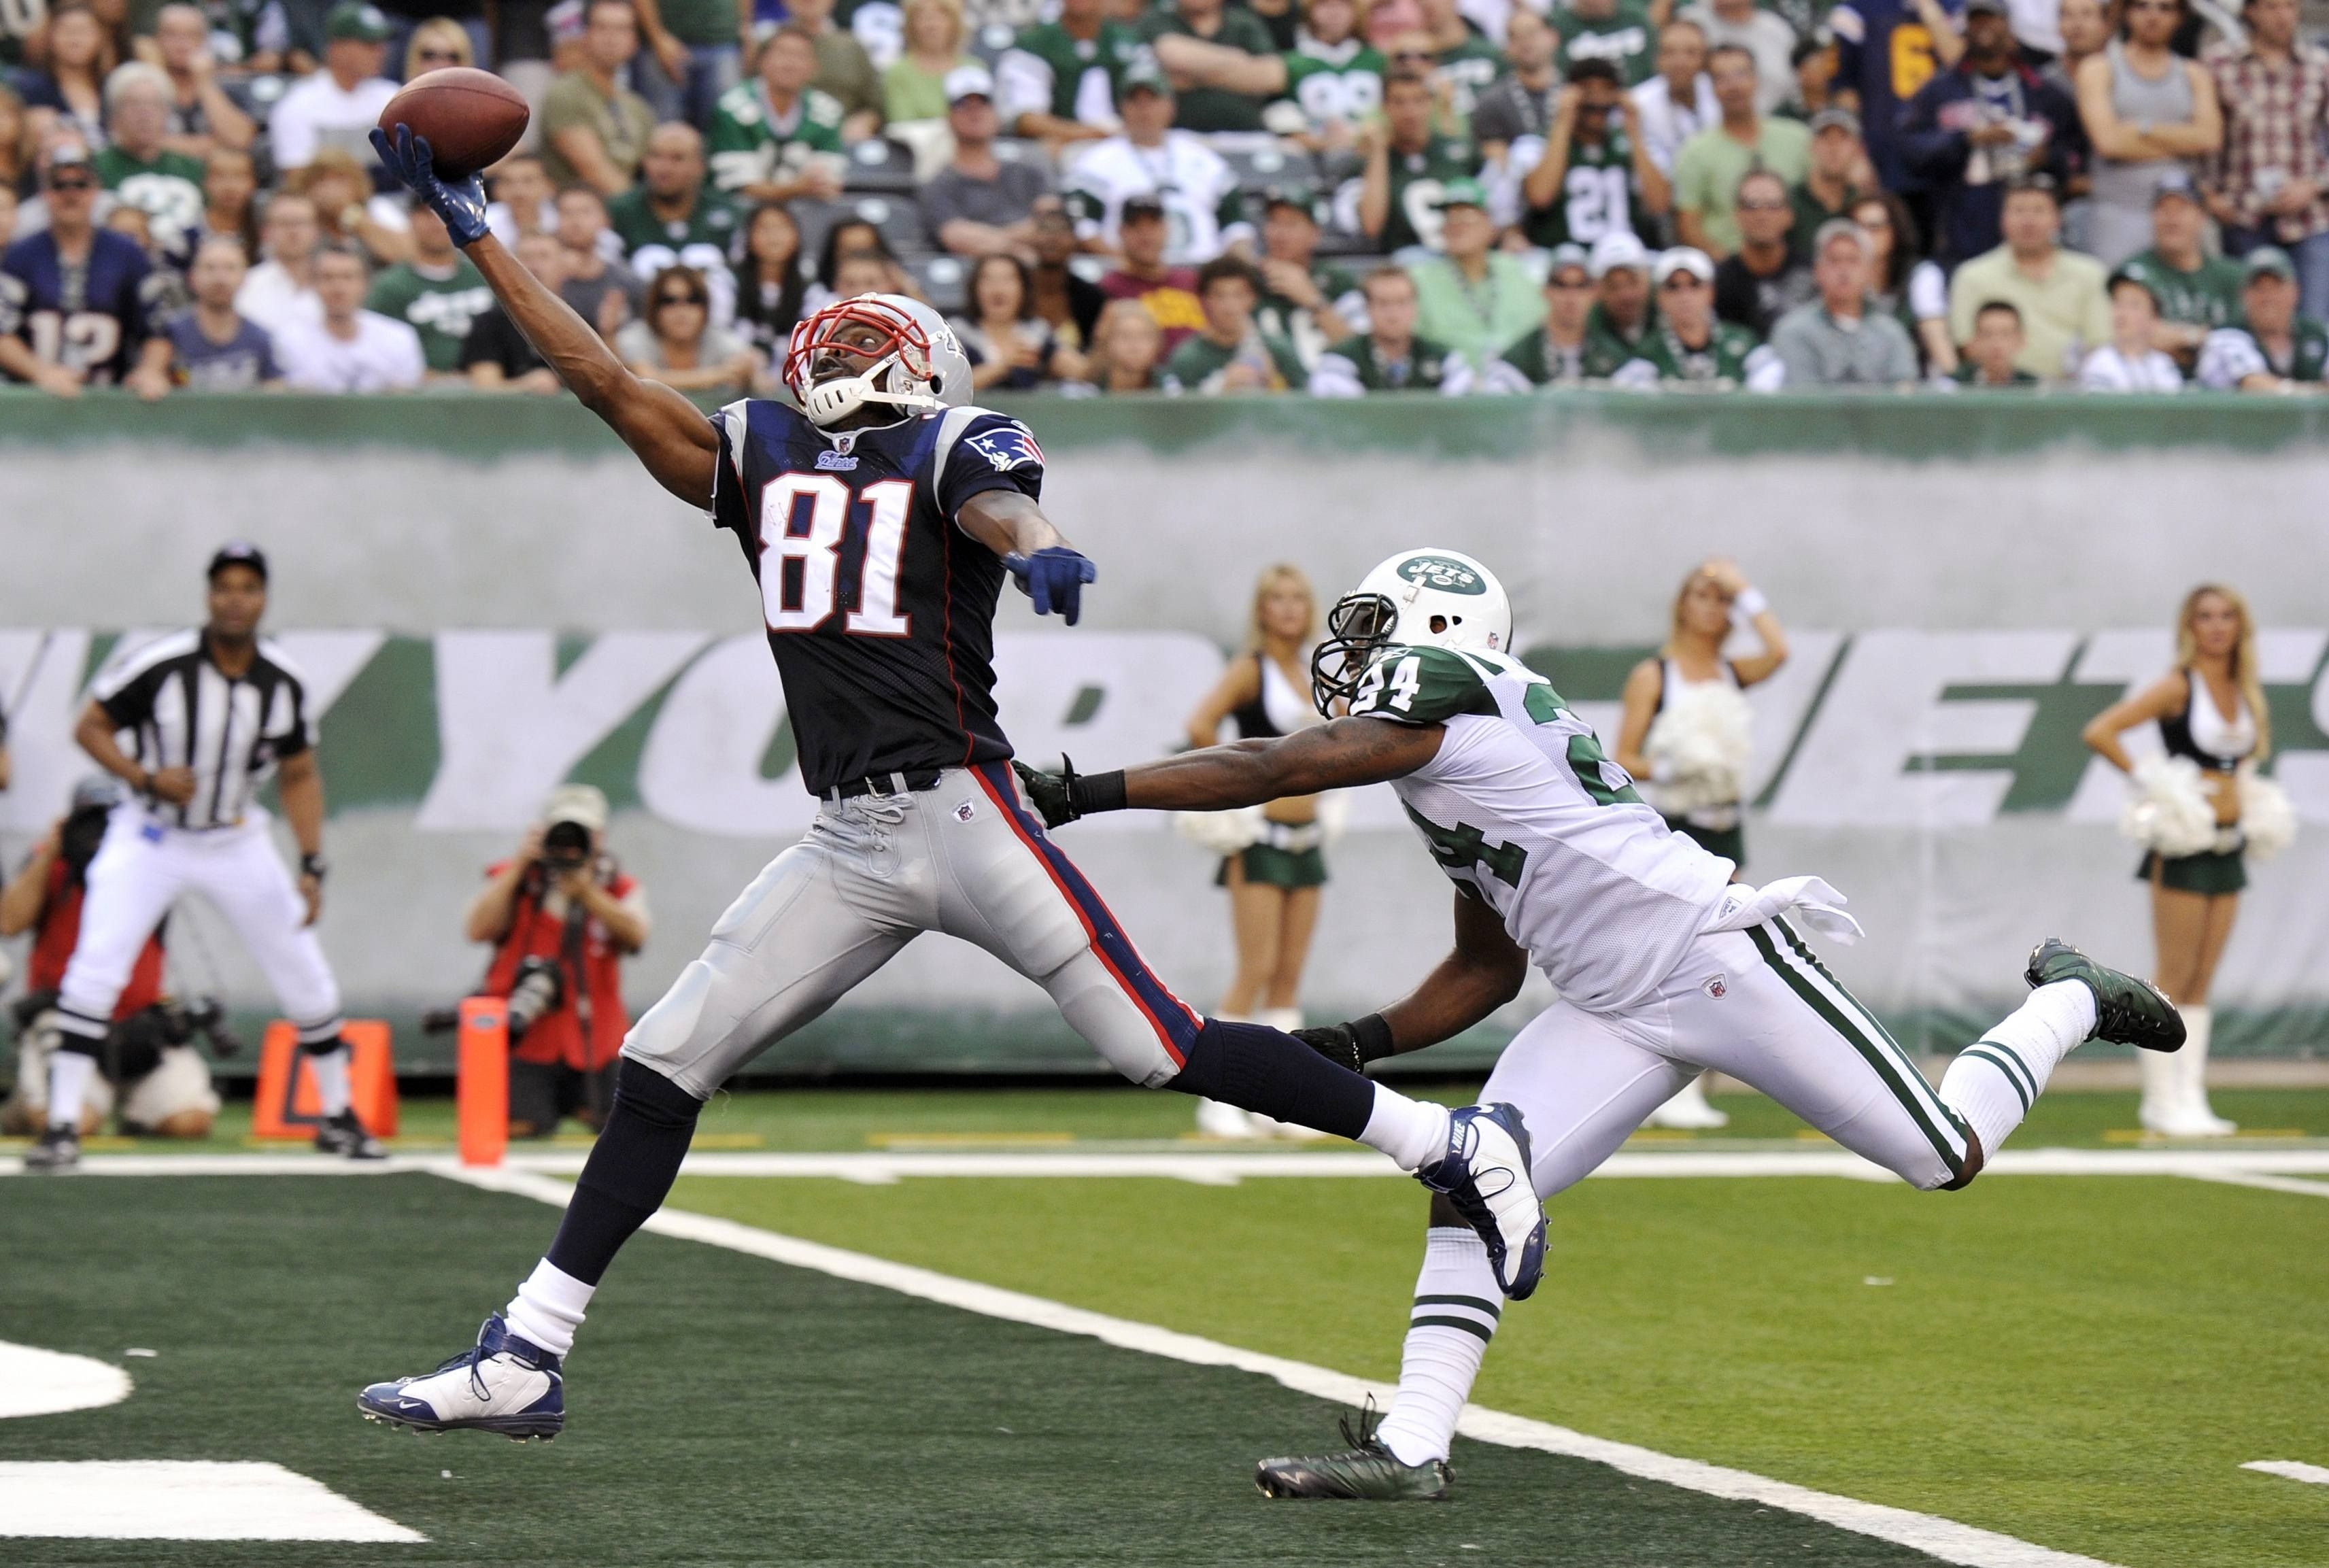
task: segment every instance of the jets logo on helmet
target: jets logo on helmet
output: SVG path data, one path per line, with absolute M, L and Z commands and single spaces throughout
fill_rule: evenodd
M 790 335 L 783 377 L 812 423 L 829 428 L 872 404 L 900 410 L 900 417 L 960 404 L 970 391 L 971 370 L 966 354 L 942 316 L 927 306 L 903 296 L 870 293 L 834 302 L 802 321 Z
M 1391 646 L 1429 646 L 1490 653 L 1510 652 L 1513 622 L 1509 599 L 1495 575 L 1477 561 L 1455 550 L 1419 549 L 1400 553 L 1376 566 L 1328 612 L 1325 637 L 1313 655 L 1313 700 L 1321 713 L 1331 717 L 1334 703 L 1349 701 L 1369 665 Z

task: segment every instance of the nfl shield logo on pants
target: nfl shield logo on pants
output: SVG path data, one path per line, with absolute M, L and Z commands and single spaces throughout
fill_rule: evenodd
M 1710 998 L 1719 1000 L 1727 994 L 1727 977 L 1719 973 L 1705 981 L 1702 988 Z

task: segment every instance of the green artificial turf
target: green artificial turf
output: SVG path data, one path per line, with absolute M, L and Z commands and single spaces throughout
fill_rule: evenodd
M 2320 1327 L 2329 1289 L 2329 1201 L 2173 1178 L 1992 1177 L 1954 1195 L 1847 1181 L 1792 1178 L 1589 1181 L 1556 1201 L 1551 1271 L 1535 1299 L 1509 1309 L 1475 1397 L 1491 1406 L 1846 1495 L 1932 1513 L 2136 1568 L 2314 1568 L 2329 1560 L 2329 1490 L 2239 1469 L 2249 1459 L 2329 1460 L 2329 1345 Z M 675 1204 L 1379 1379 L 1394 1379 L 1419 1248 L 1421 1195 L 1395 1182 L 1272 1179 L 1213 1189 L 1165 1181 L 914 1180 L 875 1189 L 830 1182 L 685 1178 Z M 1471 1496 L 1499 1483 L 1466 1476 Z
M 1192 1103 L 1183 1096 L 1110 1085 L 1057 1089 L 931 1088 L 758 1090 L 714 1096 L 701 1119 L 697 1148 L 809 1151 L 1004 1147 L 1036 1150 L 1064 1143 L 1140 1142 L 1221 1148 L 1195 1138 Z M 2031 1119 L 2015 1136 L 2014 1147 L 2136 1147 L 2135 1094 L 2053 1092 L 2042 1098 Z M 2219 1111 L 2278 1145 L 2299 1138 L 2329 1138 L 2329 1090 L 2217 1091 L 2211 1098 Z M 1731 1127 L 1713 1133 L 1646 1132 L 1631 1148 L 1714 1147 L 1734 1139 L 1790 1139 L 1808 1144 L 1826 1141 L 1776 1103 L 1753 1093 L 1719 1094 L 1713 1102 L 1731 1117 Z M 455 1109 L 449 1098 L 420 1098 L 403 1102 L 397 1148 L 416 1153 L 452 1147 Z M 136 1148 L 139 1152 L 237 1150 L 247 1147 L 251 1109 L 247 1101 L 227 1105 L 211 1138 L 193 1144 L 154 1139 L 92 1144 L 99 1150 Z M 1477 1084 L 1441 1083 L 1410 1089 L 1424 1097 L 1458 1104 L 1474 1098 Z M 514 1144 L 518 1151 L 580 1147 L 589 1140 L 580 1124 L 569 1121 L 560 1138 Z
M 596 1302 L 569 1373 L 572 1430 L 546 1448 L 470 1434 L 425 1439 L 360 1422 L 353 1395 L 370 1378 L 433 1367 L 528 1267 L 555 1217 L 540 1204 L 421 1176 L 12 1179 L 0 1198 L 0 1337 L 113 1360 L 133 1345 L 160 1355 L 125 1362 L 138 1384 L 127 1402 L 99 1410 L 0 1422 L 0 1459 L 272 1459 L 429 1537 L 419 1545 L 0 1539 L 0 1563 L 313 1568 L 342 1564 L 1264 1564 L 1561 1563 L 1615 1568 L 1904 1568 L 1929 1558 L 1793 1516 L 1718 1500 L 1542 1453 L 1459 1444 L 1464 1498 L 1445 1507 L 1368 1507 L 1263 1500 L 1248 1479 L 1257 1450 L 1326 1439 L 1336 1410 L 1253 1374 L 1185 1365 L 653 1234 L 637 1237 Z M 1155 1254 L 1191 1255 L 1161 1212 L 1145 1229 Z M 1183 1280 L 1210 1293 L 1204 1269 Z

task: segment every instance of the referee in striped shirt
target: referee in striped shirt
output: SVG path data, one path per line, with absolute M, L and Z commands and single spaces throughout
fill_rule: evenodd
M 219 550 L 208 566 L 208 621 L 203 628 L 156 640 L 100 673 L 75 737 L 98 764 L 127 783 L 135 797 L 117 808 L 88 873 L 80 940 L 62 980 L 58 1011 L 61 1036 L 51 1063 L 47 1129 L 25 1159 L 27 1169 L 62 1170 L 78 1163 L 80 1108 L 120 991 L 146 940 L 183 893 L 201 892 L 235 928 L 297 1026 L 323 1102 L 316 1148 L 359 1159 L 384 1154 L 353 1110 L 339 991 L 312 927 L 321 908 L 323 797 L 304 682 L 278 646 L 257 636 L 267 601 L 268 562 L 257 546 L 236 542 Z M 271 773 L 302 856 L 297 885 L 276 852 L 255 794 Z

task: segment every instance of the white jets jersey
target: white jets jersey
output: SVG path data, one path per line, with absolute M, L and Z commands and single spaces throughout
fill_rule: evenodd
M 1134 195 L 1155 196 L 1164 208 L 1169 231 L 1165 260 L 1171 265 L 1197 265 L 1219 256 L 1229 243 L 1251 231 L 1236 214 L 1236 171 L 1198 136 L 1186 131 L 1170 130 L 1160 147 L 1140 147 L 1122 135 L 1088 143 L 1068 165 L 1065 194 L 1080 239 L 1098 239 L 1114 250 L 1124 202 Z
M 1350 713 L 1410 725 L 1443 724 L 1446 740 L 1429 765 L 1392 783 L 1408 815 L 1449 878 L 1483 899 L 1568 1002 L 1589 1012 L 1618 1011 L 1653 993 L 1720 910 L 1733 864 L 1670 830 L 1547 680 L 1513 658 L 1428 647 L 1395 647 L 1373 661 L 1351 703 Z

